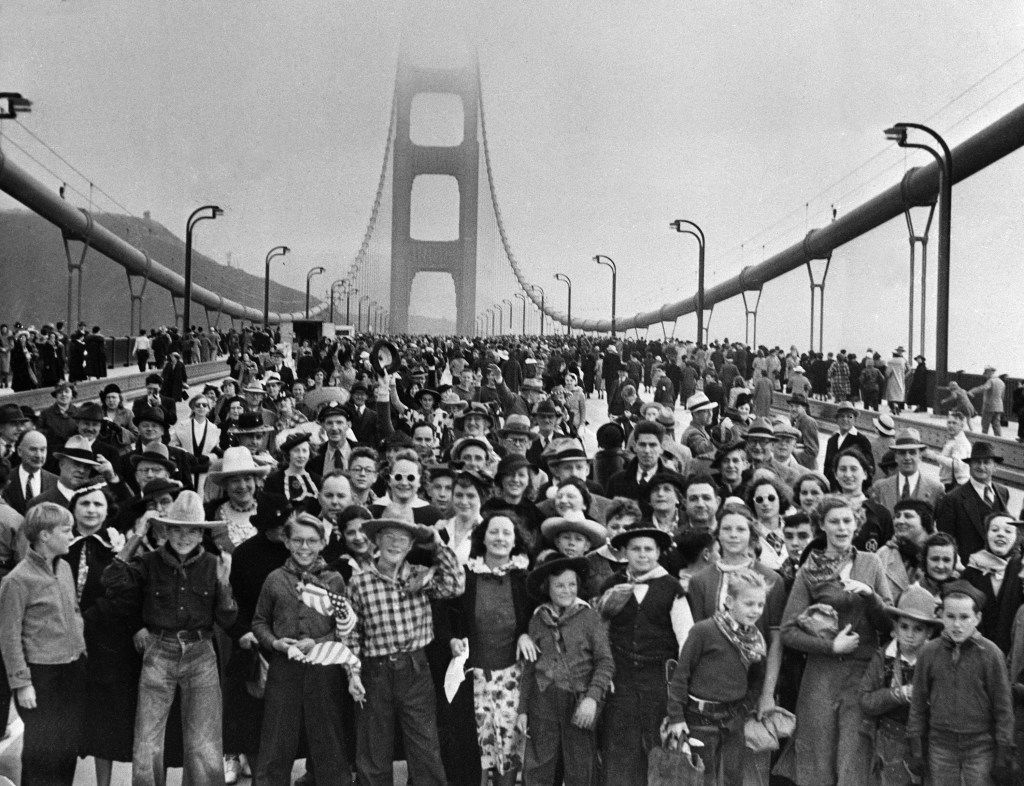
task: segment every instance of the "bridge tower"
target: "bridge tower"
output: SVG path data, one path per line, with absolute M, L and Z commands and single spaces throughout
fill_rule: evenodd
M 390 331 L 398 333 L 408 332 L 411 287 L 415 274 L 421 272 L 441 272 L 450 274 L 454 280 L 456 297 L 456 332 L 462 335 L 473 335 L 476 304 L 478 188 L 479 146 L 477 134 L 479 107 L 477 66 L 440 69 L 420 68 L 401 61 L 396 82 L 396 119 L 392 169 L 393 173 L 392 250 L 390 292 Z M 459 196 L 459 236 L 456 240 L 434 241 L 412 239 L 411 234 L 411 207 L 413 183 L 418 175 L 448 175 L 456 180 Z M 460 144 L 453 146 L 426 146 L 414 144 L 410 136 L 411 110 L 414 97 L 421 93 L 453 94 L 461 98 L 464 122 L 463 138 Z

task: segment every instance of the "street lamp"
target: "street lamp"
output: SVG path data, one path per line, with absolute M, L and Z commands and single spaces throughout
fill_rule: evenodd
M 599 264 L 610 268 L 612 272 L 612 296 L 611 319 L 611 331 L 613 340 L 616 335 L 616 303 L 617 281 L 617 268 L 615 263 L 608 255 L 598 254 L 594 256 L 594 261 Z
M 270 263 L 272 259 L 278 256 L 283 256 L 289 252 L 290 248 L 286 246 L 277 246 L 269 251 L 265 260 L 264 302 L 263 317 L 264 329 L 269 328 L 269 292 L 270 270 Z
M 306 279 L 305 304 L 305 316 L 307 320 L 309 319 L 310 297 L 310 281 L 313 276 L 322 274 L 325 272 L 325 268 L 317 266 L 308 271 Z
M 950 149 L 943 138 L 932 129 L 922 124 L 901 122 L 884 131 L 886 138 L 896 142 L 899 147 L 925 150 L 935 158 L 939 166 L 940 179 L 939 202 L 939 234 L 936 313 L 936 351 L 935 382 L 936 388 L 946 385 L 948 378 L 948 337 L 951 217 L 953 162 Z M 942 154 L 930 146 L 907 142 L 907 129 L 919 130 L 931 136 L 941 148 Z
M 196 209 L 191 213 L 187 221 L 186 228 L 184 287 L 183 322 L 183 332 L 187 332 L 191 329 L 190 315 L 192 272 L 192 234 L 195 224 L 202 220 L 213 219 L 223 214 L 223 210 L 217 205 L 207 205 Z M 206 211 L 210 212 L 206 215 L 200 215 Z
M 0 92 L 0 119 L 15 119 L 20 112 L 22 114 L 31 112 L 32 102 L 16 92 Z
M 346 325 L 351 325 L 350 314 L 350 304 L 351 296 L 359 292 L 358 288 L 353 288 L 351 279 L 348 282 L 346 293 Z
M 707 343 L 704 328 L 705 278 L 705 236 L 703 230 L 694 222 L 682 219 L 678 219 L 670 223 L 670 227 L 682 234 L 688 234 L 696 238 L 699 244 L 699 258 L 697 304 L 697 317 L 698 323 L 697 344 Z
M 502 300 L 503 304 L 507 305 L 509 310 L 509 330 L 510 334 L 514 333 L 513 320 L 513 308 L 514 306 L 512 300 L 507 298 Z
M 555 279 L 565 282 L 568 290 L 567 307 L 567 335 L 572 336 L 572 327 L 571 323 L 572 317 L 572 284 L 571 280 L 566 274 L 557 273 L 553 275 Z
M 356 332 L 360 331 L 362 320 L 362 306 L 363 302 L 369 302 L 371 298 L 369 295 L 364 295 L 359 298 L 358 303 L 358 312 L 356 326 Z
M 334 323 L 334 313 L 335 291 L 338 286 L 347 287 L 348 283 L 347 279 L 340 279 L 332 282 L 330 293 L 330 321 Z
M 539 333 L 542 338 L 544 335 L 545 301 L 545 293 L 543 288 L 538 285 L 534 284 L 530 285 L 532 290 L 536 290 L 540 292 L 541 300 Z
M 521 331 L 522 335 L 526 336 L 526 312 L 527 300 L 526 295 L 522 292 L 515 292 L 513 297 L 520 299 L 522 302 L 522 322 Z

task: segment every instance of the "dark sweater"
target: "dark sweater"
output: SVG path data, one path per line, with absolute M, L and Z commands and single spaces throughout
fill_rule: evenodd
M 670 723 L 683 721 L 689 695 L 708 701 L 721 702 L 738 702 L 750 695 L 757 695 L 763 682 L 764 660 L 760 661 L 749 669 L 743 664 L 738 650 L 722 633 L 714 619 L 710 618 L 695 623 L 688 635 L 668 689 L 667 717 Z
M 1009 681 L 1003 655 L 995 644 L 976 633 L 958 647 L 944 635 L 925 644 L 916 662 L 910 713 L 907 726 L 907 738 L 925 740 L 929 732 L 936 731 L 954 735 L 991 734 L 1000 747 L 1013 745 L 1014 719 Z

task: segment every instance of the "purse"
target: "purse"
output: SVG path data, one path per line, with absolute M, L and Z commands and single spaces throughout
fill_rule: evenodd
M 246 681 L 245 685 L 247 693 L 253 698 L 260 699 L 264 698 L 269 668 L 269 663 L 259 651 L 255 650 L 254 651 L 250 667 L 249 677 Z
M 662 745 L 651 749 L 648 755 L 648 786 L 701 786 L 704 782 L 705 765 L 700 756 L 695 753 L 688 742 L 682 742 L 677 735 L 662 735 Z

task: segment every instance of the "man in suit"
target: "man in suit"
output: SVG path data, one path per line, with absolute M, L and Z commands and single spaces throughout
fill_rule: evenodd
M 586 483 L 592 499 L 588 517 L 602 524 L 606 522 L 606 513 L 611 501 L 596 482 L 590 479 L 590 462 L 580 442 L 574 438 L 564 437 L 556 442 L 546 460 L 553 479 L 551 485 L 556 488 L 568 478 L 574 477 Z M 553 494 L 549 499 L 545 489 L 541 489 L 538 496 L 544 500 L 538 504 L 538 508 L 546 518 L 558 515 L 555 508 Z
M 365 384 L 358 382 L 352 385 L 350 392 L 351 396 L 349 405 L 351 429 L 357 442 L 375 447 L 377 439 L 377 424 L 375 410 L 367 405 L 367 400 L 369 392 Z
M 42 502 L 53 502 L 70 510 L 70 501 L 78 489 L 102 479 L 112 486 L 120 484 L 119 478 L 113 466 L 103 457 L 94 452 L 85 438 L 76 435 L 69 438 L 64 446 L 54 454 L 58 462 L 59 474 L 56 486 L 38 494 L 28 501 L 25 509 L 29 509 Z
M 983 392 L 981 412 L 981 433 L 986 435 L 991 424 L 994 436 L 1001 436 L 1002 425 L 1001 421 L 1004 409 L 1003 399 L 1005 392 L 1005 382 L 994 374 L 996 370 L 994 366 L 988 365 L 984 370 L 985 383 L 970 390 L 967 394 L 972 396 Z
M 17 462 L 16 446 L 20 437 L 25 430 L 30 419 L 23 413 L 17 404 L 6 404 L 0 407 L 0 459 L 5 459 L 13 465 Z
M 132 404 L 133 417 L 137 418 L 145 410 L 158 407 L 163 410 L 167 426 L 172 426 L 177 422 L 176 409 L 176 402 L 172 399 L 161 394 L 163 379 L 160 374 L 155 373 L 146 376 L 146 395 L 135 400 Z
M 87 402 L 76 409 L 73 414 L 78 430 L 78 434 L 88 441 L 93 451 L 105 457 L 115 467 L 120 461 L 120 453 L 117 447 L 102 440 L 100 436 L 104 420 L 102 406 L 96 402 Z
M 970 472 L 969 480 L 941 498 L 936 508 L 935 517 L 937 528 L 953 537 L 957 543 L 961 560 L 966 564 L 971 554 L 984 548 L 986 544 L 986 534 L 984 530 L 984 519 L 991 512 L 1006 512 L 1009 493 L 1007 487 L 993 482 L 994 471 L 997 464 L 1002 463 L 1003 458 L 995 453 L 987 442 L 975 442 L 967 462 Z
M 857 448 L 863 455 L 867 461 L 873 475 L 875 467 L 871 443 L 866 436 L 858 432 L 855 425 L 856 417 L 856 409 L 848 402 L 840 402 L 836 414 L 839 431 L 831 436 L 827 442 L 824 466 L 824 475 L 832 486 L 835 482 L 834 465 L 835 458 L 841 451 L 851 448 Z
M 196 455 L 180 448 L 167 446 L 167 418 L 161 407 L 153 407 L 143 411 L 133 420 L 139 431 L 139 437 L 132 451 L 122 459 L 122 474 L 138 484 L 137 492 L 144 483 L 140 483 L 135 479 L 138 456 L 152 453 L 158 442 L 166 450 L 160 452 L 172 473 L 173 478 L 183 483 L 186 489 L 192 489 L 194 476 L 208 471 L 210 462 L 209 455 Z
M 534 465 L 547 472 L 549 469 L 544 452 L 553 441 L 561 436 L 556 431 L 560 416 L 559 410 L 550 399 L 544 398 L 537 406 L 533 416 L 538 429 L 537 439 L 531 445 L 526 454 L 527 459 Z
M 628 461 L 622 470 L 612 475 L 608 482 L 606 493 L 609 497 L 626 497 L 639 503 L 644 512 L 649 512 L 649 484 L 652 477 L 660 471 L 670 471 L 663 463 L 661 459 L 663 452 L 662 441 L 665 435 L 665 430 L 659 422 L 643 420 L 635 428 L 633 432 L 635 457 Z
M 311 458 L 306 470 L 322 477 L 335 470 L 343 470 L 347 468 L 349 455 L 353 446 L 347 438 L 350 428 L 350 410 L 337 402 L 331 402 L 320 411 L 319 421 L 328 438 Z
M 897 461 L 897 474 L 877 481 L 869 490 L 869 496 L 893 513 L 896 502 L 905 499 L 915 499 L 927 502 L 933 510 L 945 493 L 944 487 L 937 481 L 922 475 L 920 471 L 922 452 L 927 447 L 920 441 L 918 430 L 909 428 L 898 430 L 892 447 Z
M 39 431 L 33 430 L 24 433 L 17 445 L 17 456 L 19 460 L 12 472 L 9 484 L 4 490 L 2 496 L 17 513 L 24 515 L 29 500 L 42 493 L 51 491 L 57 487 L 58 476 L 44 469 L 47 458 L 47 444 L 45 436 Z
M 793 394 L 790 399 L 790 411 L 793 428 L 799 429 L 801 436 L 793 455 L 802 466 L 812 470 L 816 470 L 819 450 L 819 432 L 817 423 L 808 413 L 808 401 L 805 394 Z

